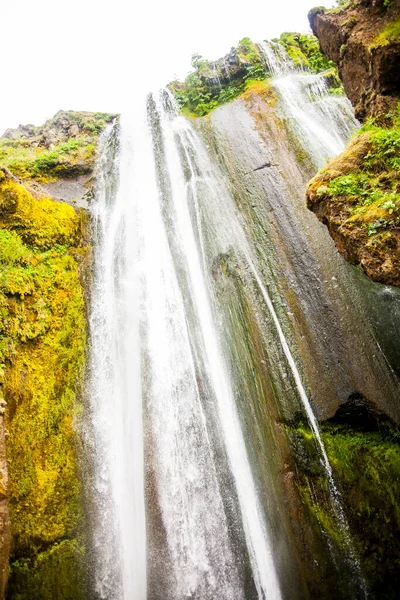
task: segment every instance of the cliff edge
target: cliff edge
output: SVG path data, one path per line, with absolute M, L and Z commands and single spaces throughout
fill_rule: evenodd
M 355 109 L 356 116 L 365 123 L 342 154 L 332 160 L 309 183 L 306 193 L 307 205 L 327 227 L 339 251 L 349 262 L 360 266 L 371 279 L 385 284 L 400 285 L 400 72 L 400 6 L 398 1 L 382 0 L 363 0 L 350 2 L 342 8 L 326 11 L 322 8 L 313 9 L 309 15 L 311 25 L 320 42 L 322 50 L 336 63 L 345 90 Z
M 400 97 L 400 71 L 399 67 L 400 49 L 400 3 L 396 0 L 360 0 L 348 3 L 342 8 L 327 11 L 320 7 L 311 10 L 309 14 L 310 25 L 314 33 L 319 40 L 322 52 L 330 59 L 335 62 L 346 93 L 355 108 L 356 117 L 363 122 L 368 116 L 378 116 L 394 109 Z

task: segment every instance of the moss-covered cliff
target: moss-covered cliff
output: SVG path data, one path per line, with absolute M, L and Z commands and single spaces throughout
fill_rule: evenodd
M 397 2 L 364 0 L 360 1 L 353 0 L 342 8 L 329 11 L 314 9 L 310 14 L 310 22 L 327 56 L 336 62 L 346 91 L 355 108 L 357 117 L 367 120 L 365 125 L 350 143 L 346 151 L 327 165 L 310 183 L 307 190 L 307 204 L 327 226 L 339 250 L 347 260 L 360 266 L 373 279 L 387 284 L 400 285 L 400 240 L 399 236 L 400 214 L 400 89 L 399 69 L 400 53 L 400 8 Z
M 387 116 L 391 127 L 379 126 L 376 120 L 370 120 L 353 138 L 345 152 L 334 159 L 312 179 L 307 189 L 307 205 L 328 227 L 337 247 L 344 257 L 354 264 L 359 264 L 368 276 L 377 281 L 400 286 L 400 105 L 398 111 Z
M 188 75 L 184 82 L 174 81 L 168 85 L 175 96 L 184 114 L 191 116 L 203 116 L 208 114 L 217 107 L 233 100 L 246 91 L 257 81 L 267 80 L 271 75 L 261 47 L 248 38 L 243 38 L 227 55 L 216 61 L 210 61 L 196 54 L 192 58 L 193 72 Z M 313 35 L 288 32 L 269 42 L 272 49 L 283 46 L 295 66 L 300 66 L 315 72 L 327 71 L 327 75 L 330 85 L 334 87 L 340 86 L 333 63 L 326 58 L 320 51 L 318 41 Z
M 85 549 L 78 457 L 79 443 L 75 426 L 81 407 L 81 393 L 86 343 L 85 291 L 82 283 L 90 256 L 86 236 L 88 214 L 83 210 L 49 197 L 43 184 L 63 178 L 70 184 L 83 173 L 89 179 L 92 173 L 98 136 L 111 116 L 85 113 L 59 113 L 42 127 L 21 127 L 17 130 L 8 130 L 0 142 L 0 160 L 4 165 L 0 172 L 0 311 L 1 398 L 5 400 L 6 447 L 8 474 L 7 496 L 11 527 L 10 567 L 7 598 L 20 600 L 71 599 L 86 598 L 83 553 Z

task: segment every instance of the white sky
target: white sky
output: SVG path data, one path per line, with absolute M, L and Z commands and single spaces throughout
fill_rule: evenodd
M 126 109 L 134 96 L 168 83 L 177 74 L 182 79 L 190 69 L 190 58 L 193 53 L 198 53 L 211 60 L 221 57 L 243 37 L 247 36 L 256 41 L 279 36 L 282 31 L 308 31 L 307 13 L 319 0 L 141 0 L 67 0 L 61 3 L 50 0 L 7 0 L 3 3 L 0 35 L 2 50 L 2 87 L 0 97 L 0 136 L 6 128 L 28 123 L 41 124 L 60 109 L 117 112 Z M 335 2 L 327 1 L 326 6 L 332 6 Z

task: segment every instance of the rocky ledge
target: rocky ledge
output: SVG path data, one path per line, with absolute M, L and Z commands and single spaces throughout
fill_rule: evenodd
M 309 183 L 306 194 L 308 206 L 327 227 L 340 253 L 352 264 L 359 264 L 370 278 L 385 284 L 400 285 L 400 172 L 396 165 L 399 161 L 400 141 L 400 130 L 376 128 L 370 131 L 360 132 L 351 142 L 345 152 L 332 160 Z
M 311 180 L 306 191 L 307 205 L 327 227 L 340 253 L 351 263 L 358 264 L 371 279 L 385 284 L 400 285 L 400 102 L 400 72 L 398 68 L 400 55 L 400 9 L 398 1 L 384 0 L 355 0 L 342 7 L 328 11 L 322 8 L 313 9 L 310 13 L 310 23 L 320 42 L 322 50 L 335 61 L 346 92 L 355 108 L 356 116 L 366 122 L 350 143 L 346 151 L 334 159 Z
M 7 129 L 0 139 L 0 164 L 9 169 L 11 173 L 29 186 L 38 195 L 50 196 L 55 199 L 86 208 L 92 185 L 91 177 L 96 157 L 99 136 L 107 124 L 117 118 L 114 114 L 65 111 L 60 111 L 42 126 L 22 125 L 15 129 Z
M 400 6 L 398 0 L 354 0 L 341 7 L 329 11 L 321 7 L 310 10 L 309 19 L 312 30 L 319 40 L 322 52 L 337 64 L 340 77 L 347 95 L 355 108 L 356 117 L 363 122 L 368 116 L 376 116 L 394 109 L 400 98 Z

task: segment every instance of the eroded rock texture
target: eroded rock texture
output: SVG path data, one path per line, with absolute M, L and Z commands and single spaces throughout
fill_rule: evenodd
M 352 4 L 340 11 L 326 11 L 320 7 L 310 11 L 309 17 L 311 28 L 320 41 L 322 51 L 337 64 L 340 77 L 343 83 L 345 91 L 354 106 L 357 118 L 363 121 L 370 115 L 374 116 L 387 112 L 395 107 L 400 95 L 400 42 L 396 25 L 400 17 L 400 3 L 396 0 L 390 3 L 384 0 L 363 0 Z

